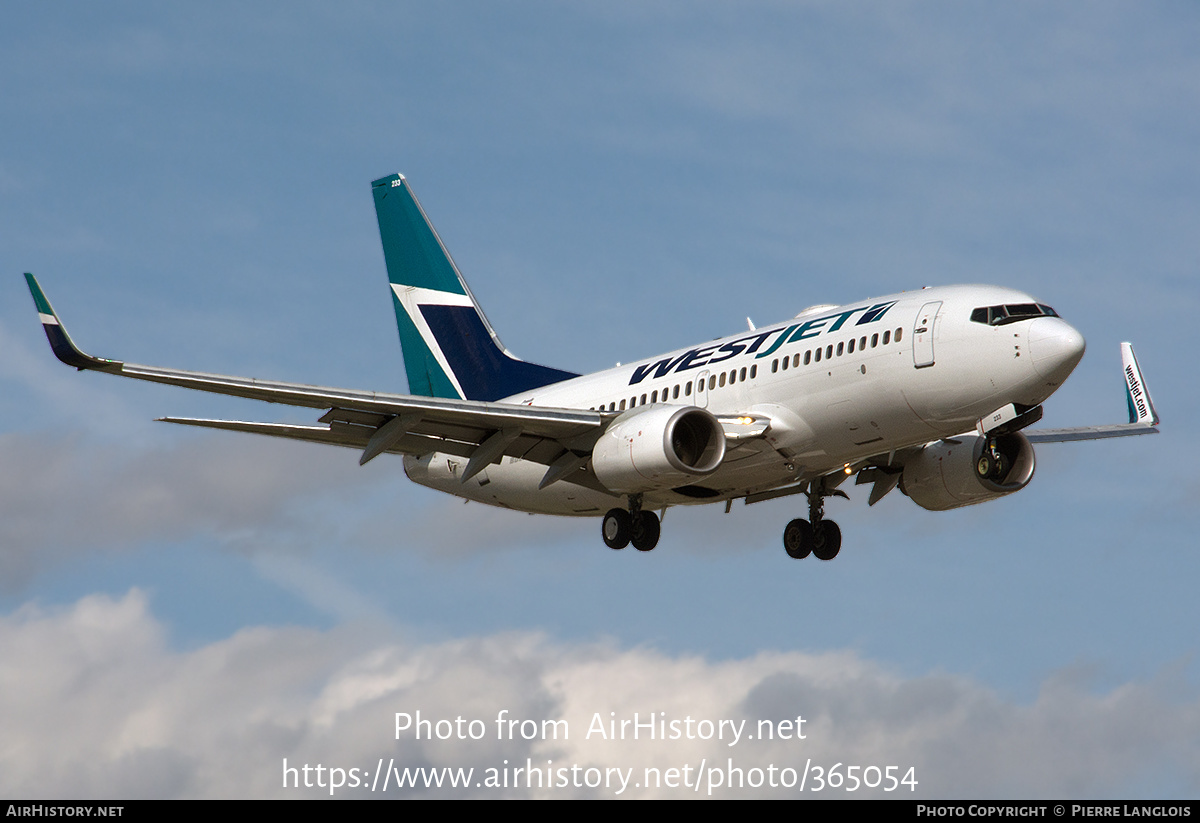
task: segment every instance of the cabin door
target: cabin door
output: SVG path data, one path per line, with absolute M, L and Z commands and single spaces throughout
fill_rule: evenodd
M 694 400 L 695 405 L 702 408 L 708 407 L 708 389 L 707 385 L 709 373 L 708 369 L 700 372 L 696 379 L 695 387 Z
M 932 366 L 935 362 L 934 349 L 934 335 L 936 318 L 942 304 L 941 300 L 922 305 L 917 317 L 913 329 L 913 341 L 914 363 L 915 368 L 923 368 Z

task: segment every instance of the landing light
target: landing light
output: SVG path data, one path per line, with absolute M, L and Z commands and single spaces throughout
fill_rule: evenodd
M 844 471 L 846 475 L 851 475 L 853 472 L 851 465 L 847 462 L 844 466 Z

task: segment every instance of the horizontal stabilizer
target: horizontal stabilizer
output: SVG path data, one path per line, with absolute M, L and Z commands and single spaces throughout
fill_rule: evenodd
M 363 427 L 334 423 L 327 426 L 207 419 L 164 417 L 158 421 L 197 427 L 256 434 L 358 449 L 364 449 L 369 441 L 371 430 Z M 471 444 L 416 435 L 405 435 L 393 441 L 386 450 L 398 453 L 421 454 L 435 451 L 468 458 L 476 447 Z

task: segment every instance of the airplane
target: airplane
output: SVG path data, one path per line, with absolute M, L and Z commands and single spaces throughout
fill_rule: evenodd
M 164 422 L 302 440 L 358 449 L 360 466 L 385 453 L 402 455 L 404 472 L 416 483 L 473 501 L 531 513 L 600 517 L 603 542 L 612 549 L 653 550 L 659 541 L 662 516 L 670 506 L 760 501 L 803 494 L 809 516 L 789 521 L 782 536 L 789 557 L 831 559 L 841 551 L 841 530 L 823 511 L 827 497 L 849 498 L 839 487 L 850 477 L 870 486 L 869 506 L 897 487 L 924 510 L 942 511 L 1003 497 L 1027 487 L 1035 470 L 1034 444 L 1156 433 L 1159 419 L 1130 343 L 1120 344 L 1130 420 L 1126 424 L 1027 431 L 1042 415 L 1042 404 L 1064 383 L 1084 354 L 1085 338 L 1048 306 L 1019 291 L 999 286 L 965 285 L 927 288 L 839 305 L 816 305 L 787 320 L 736 334 L 586 376 L 521 360 L 506 351 L 403 175 L 393 174 L 371 184 L 410 393 L 406 395 L 313 386 L 155 367 L 93 357 L 75 345 L 32 274 L 24 275 L 54 354 L 69 366 L 215 393 L 325 410 L 314 425 L 167 417 Z

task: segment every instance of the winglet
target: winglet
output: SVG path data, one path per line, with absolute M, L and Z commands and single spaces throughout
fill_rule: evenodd
M 1154 427 L 1160 422 L 1143 377 L 1131 344 L 1124 341 L 1121 345 L 1123 372 L 1125 380 L 1130 424 L 1140 424 Z
M 119 370 L 123 364 L 119 361 L 96 358 L 85 353 L 74 344 L 31 272 L 24 274 L 45 332 L 54 353 L 59 360 L 80 370 L 94 369 Z

